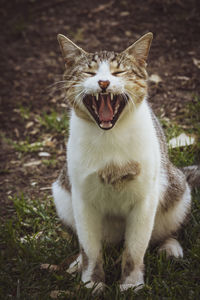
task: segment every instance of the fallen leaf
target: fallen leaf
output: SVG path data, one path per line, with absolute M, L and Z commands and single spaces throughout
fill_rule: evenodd
M 28 129 L 34 125 L 34 122 L 33 121 L 29 121 L 31 122 L 26 123 L 25 128 Z
M 185 76 L 177 76 L 174 78 L 176 78 L 180 80 L 186 81 L 190 80 L 190 78 Z
M 112 5 L 114 1 L 110 1 L 112 2 L 107 2 L 109 3 L 99 5 L 99 6 L 91 11 L 93 13 L 97 13 L 102 11 L 105 10 L 111 6 L 112 6 Z
M 44 187 L 40 188 L 40 190 L 51 190 L 53 188 L 51 187 Z
M 21 163 L 19 161 L 11 160 L 10 162 L 11 164 L 15 164 L 19 165 Z
M 55 143 L 52 139 L 52 136 L 48 135 L 44 135 L 43 138 L 43 142 L 44 146 L 51 147 L 55 147 Z
M 49 157 L 50 155 L 50 153 L 46 152 L 40 152 L 37 154 L 41 157 Z
M 30 147 L 42 147 L 43 146 L 43 142 L 34 142 L 30 144 Z
M 60 270 L 60 269 L 59 265 L 48 264 L 46 263 L 47 264 L 42 264 L 40 265 L 40 269 L 45 270 L 52 271 L 56 271 Z
M 39 128 L 37 128 L 33 129 L 30 133 L 31 135 L 35 135 L 41 130 Z
M 188 146 L 194 144 L 195 142 L 195 138 L 191 136 L 189 136 L 184 133 L 181 134 L 177 137 L 171 139 L 168 143 L 168 145 L 172 147 L 172 148 Z
M 39 165 L 43 162 L 40 160 L 35 160 L 24 164 L 24 167 L 30 167 Z
M 195 58 L 192 58 L 193 62 L 196 67 L 200 69 L 200 60 Z
M 120 16 L 126 16 L 130 15 L 130 12 L 126 11 L 124 11 L 120 13 Z
M 14 131 L 16 135 L 17 138 L 19 138 L 20 134 L 19 135 L 19 131 L 16 127 L 14 130 Z

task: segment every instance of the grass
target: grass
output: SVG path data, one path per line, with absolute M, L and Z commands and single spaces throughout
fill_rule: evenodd
M 66 134 L 67 129 L 68 131 L 69 121 L 68 116 L 64 114 L 60 115 L 54 111 L 53 110 L 50 114 L 45 113 L 40 117 L 38 119 L 39 121 L 46 131 L 51 131 L 53 134 L 53 132 Z
M 76 275 L 74 278 L 67 274 L 65 269 L 52 272 L 41 269 L 41 264 L 59 264 L 66 259 L 67 256 L 72 256 L 77 253 L 78 245 L 74 237 L 66 234 L 55 213 L 53 202 L 51 196 L 41 200 L 27 198 L 22 195 L 11 199 L 14 205 L 13 216 L 1 226 L 1 250 L 0 291 L 1 299 L 50 299 L 50 293 L 54 290 L 59 290 L 68 291 L 68 295 L 60 296 L 59 299 L 91 299 L 91 291 L 88 291 L 80 281 L 80 276 Z M 167 260 L 164 255 L 158 256 L 154 250 L 148 250 L 145 258 L 146 272 L 146 286 L 137 296 L 130 290 L 123 294 L 125 295 L 120 294 L 118 286 L 116 282 L 119 278 L 119 270 L 120 264 L 116 265 L 112 257 L 116 258 L 119 254 L 119 249 L 111 248 L 103 254 L 105 263 L 104 267 L 107 275 L 107 281 L 110 285 L 104 294 L 104 299 L 144 299 L 175 299 L 179 299 L 184 296 L 184 299 L 197 299 L 200 292 L 199 282 L 200 270 L 200 238 L 199 231 L 200 209 L 200 192 L 193 193 L 193 203 L 192 216 L 190 222 L 185 228 L 182 234 L 181 241 L 185 250 L 185 258 L 178 260 Z
M 15 150 L 22 153 L 30 153 L 37 152 L 43 148 L 43 143 L 38 141 L 33 143 L 30 142 L 29 139 L 25 139 L 27 140 L 17 142 L 15 141 L 12 142 L 12 144 Z
M 65 258 L 70 259 L 78 250 L 78 244 L 75 238 L 67 233 L 57 217 L 51 195 L 47 195 L 42 198 L 28 197 L 22 194 L 13 196 L 11 200 L 13 205 L 7 207 L 9 217 L 3 220 L 0 229 L 0 239 L 1 243 L 0 252 L 0 299 L 35 299 L 40 300 L 51 299 L 50 295 L 53 290 L 68 291 L 60 294 L 56 299 L 114 299 L 118 300 L 133 299 L 171 299 L 199 299 L 200 291 L 199 281 L 200 277 L 200 235 L 199 231 L 200 215 L 200 190 L 195 190 L 193 194 L 193 201 L 190 222 L 184 227 L 180 236 L 180 241 L 184 249 L 184 259 L 167 260 L 164 255 L 158 255 L 154 249 L 148 249 L 145 258 L 145 277 L 146 287 L 136 294 L 131 290 L 121 294 L 117 283 L 120 275 L 120 263 L 115 263 L 123 248 L 110 247 L 104 251 L 104 267 L 106 275 L 107 288 L 102 296 L 92 296 L 91 290 L 86 289 L 80 280 L 80 274 L 73 277 L 66 273 Z M 200 150 L 199 142 L 194 146 L 171 149 L 169 153 L 172 160 L 178 166 L 187 165 L 195 163 Z M 52 133 L 57 132 L 61 133 L 69 125 L 64 121 L 61 126 L 55 112 L 44 116 L 42 123 L 44 130 L 48 129 Z M 199 101 L 195 100 L 195 107 L 190 108 L 189 116 L 191 124 L 194 124 L 192 132 L 199 134 L 198 120 L 200 114 L 197 113 L 200 108 Z M 168 140 L 181 132 L 180 126 L 164 123 Z M 54 271 L 40 268 L 42 264 L 62 265 L 63 267 Z M 33 148 L 25 144 L 19 146 L 24 148 L 19 150 L 26 153 L 37 151 L 37 147 Z M 46 165 L 55 164 L 47 160 Z
M 12 146 L 14 149 L 15 150 L 20 153 L 30 153 L 37 152 L 42 150 L 44 145 L 43 146 L 43 142 L 38 141 L 32 142 L 31 143 L 30 138 L 28 135 L 25 140 L 23 140 L 17 141 L 12 139 L 5 136 L 5 133 L 1 132 L 0 131 L 0 136 L 2 140 L 3 141 L 8 144 Z

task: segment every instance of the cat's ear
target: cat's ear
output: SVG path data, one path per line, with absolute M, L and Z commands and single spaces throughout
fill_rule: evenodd
M 61 51 L 64 59 L 67 65 L 68 64 L 72 64 L 77 58 L 78 57 L 82 55 L 87 55 L 87 52 L 86 52 L 82 49 L 79 47 L 69 39 L 63 35 L 62 34 L 58 34 L 57 38 L 60 45 Z
M 151 44 L 153 38 L 153 34 L 150 32 L 144 35 L 138 40 L 133 44 L 127 48 L 124 52 L 125 53 L 134 56 L 134 58 L 140 62 L 146 62 Z

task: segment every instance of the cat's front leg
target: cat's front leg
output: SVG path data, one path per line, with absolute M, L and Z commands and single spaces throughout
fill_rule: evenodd
M 127 222 L 125 236 L 125 247 L 122 258 L 122 269 L 121 282 L 120 287 L 121 291 L 125 291 L 129 288 L 134 288 L 138 289 L 144 286 L 144 265 L 143 261 L 146 250 L 150 240 L 153 228 L 154 221 L 156 209 L 156 205 L 155 201 L 151 203 L 152 198 L 148 197 L 143 201 L 139 201 L 135 204 L 134 208 L 130 213 L 128 217 Z
M 80 195 L 74 193 L 72 203 L 73 201 L 73 208 L 76 225 L 77 233 L 79 241 L 80 247 L 82 266 L 82 282 L 86 283 L 86 287 L 91 288 L 95 286 L 94 292 L 104 289 L 104 275 L 102 257 L 101 247 L 102 233 L 102 220 L 101 215 L 91 204 L 86 201 L 84 201 Z

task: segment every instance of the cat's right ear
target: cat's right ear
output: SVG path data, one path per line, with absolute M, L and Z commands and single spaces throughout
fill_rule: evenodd
M 69 65 L 73 64 L 77 58 L 78 57 L 82 55 L 86 56 L 88 54 L 84 50 L 79 47 L 69 39 L 63 35 L 62 34 L 58 34 L 57 38 L 61 49 L 62 54 L 66 64 Z

